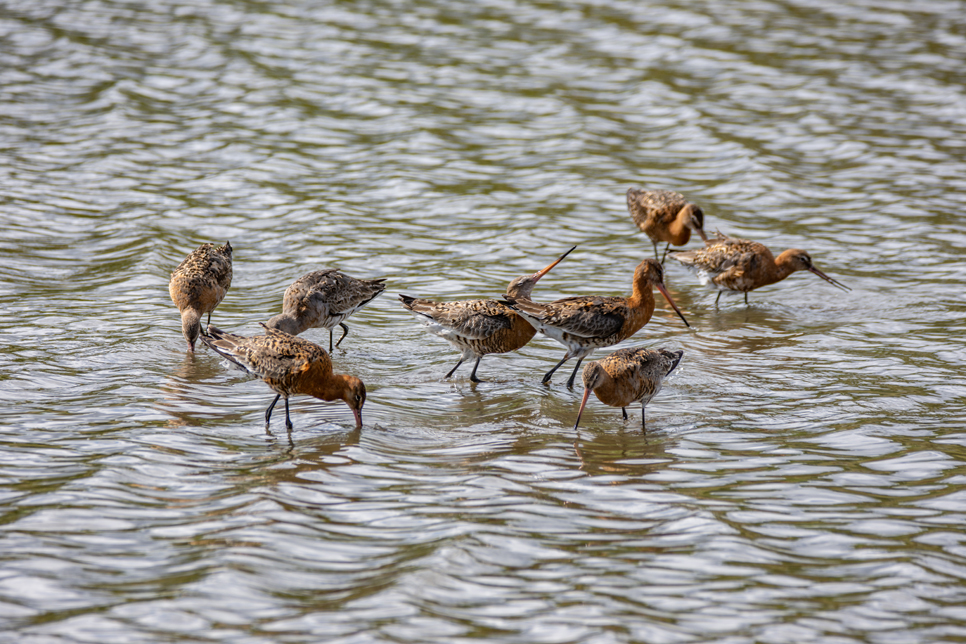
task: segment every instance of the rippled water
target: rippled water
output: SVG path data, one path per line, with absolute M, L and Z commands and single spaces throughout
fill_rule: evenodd
M 966 642 L 966 332 L 964 198 L 966 194 L 966 4 L 958 1 L 465 2 L 5 1 L 0 6 L 0 339 L 0 509 L 0 641 L 21 642 L 626 642 Z M 668 285 L 694 327 L 688 332 L 663 302 L 649 325 L 628 343 L 683 348 L 685 361 L 648 409 L 648 433 L 592 398 L 577 437 L 572 430 L 581 391 L 538 384 L 563 349 L 542 337 L 517 354 L 485 357 L 475 386 L 465 370 L 444 381 L 458 354 L 424 330 L 397 304 L 396 292 L 448 300 L 493 296 L 577 243 L 580 248 L 538 285 L 534 298 L 627 293 L 634 266 L 652 250 L 625 212 L 624 193 L 629 186 L 677 189 L 704 207 L 709 226 L 781 248 L 807 248 L 819 267 L 854 289 L 846 295 L 806 273 L 713 309 L 714 296 L 678 265 L 668 266 Z M 370 394 L 359 433 L 346 406 L 293 398 L 294 432 L 261 420 L 272 395 L 264 383 L 243 379 L 206 350 L 188 356 L 166 287 L 170 270 L 199 242 L 228 240 L 235 246 L 234 282 L 213 323 L 248 334 L 279 310 L 284 286 L 307 271 L 332 265 L 360 277 L 388 277 L 389 291 L 350 321 L 351 333 L 335 356 L 337 369 L 362 377 Z

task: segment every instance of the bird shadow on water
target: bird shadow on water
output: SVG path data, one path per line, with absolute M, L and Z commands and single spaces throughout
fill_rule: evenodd
M 638 476 L 666 467 L 666 462 L 673 459 L 667 452 L 669 437 L 660 431 L 659 424 L 655 421 L 646 433 L 641 430 L 639 418 L 632 417 L 627 421 L 618 420 L 606 429 L 591 430 L 584 428 L 579 428 L 574 437 L 573 448 L 580 463 L 579 469 L 591 474 L 618 474 Z

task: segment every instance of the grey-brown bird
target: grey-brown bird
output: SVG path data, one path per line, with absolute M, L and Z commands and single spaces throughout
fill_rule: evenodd
M 448 379 L 466 359 L 476 358 L 470 378 L 472 382 L 481 382 L 477 375 L 477 369 L 483 356 L 490 354 L 511 352 L 520 349 L 528 343 L 536 333 L 536 329 L 522 317 L 504 303 L 494 300 L 475 300 L 451 302 L 435 302 L 399 294 L 402 305 L 408 310 L 434 334 L 444 339 L 462 352 L 460 360 L 446 375 Z M 577 247 L 574 246 L 551 264 L 535 273 L 518 277 L 511 281 L 507 287 L 506 294 L 516 298 L 528 299 L 537 282 Z
M 269 328 L 262 324 L 266 331 L 264 335 L 247 337 L 224 332 L 215 327 L 209 326 L 208 335 L 202 336 L 202 341 L 210 348 L 240 369 L 263 380 L 277 395 L 266 411 L 265 416 L 266 426 L 270 421 L 271 414 L 280 397 L 284 398 L 286 416 L 285 425 L 288 430 L 293 427 L 289 414 L 289 397 L 296 394 L 309 395 L 327 402 L 341 399 L 349 406 L 355 418 L 357 429 L 362 427 L 361 411 L 366 399 L 366 390 L 362 381 L 354 376 L 333 373 L 331 358 L 324 348 L 314 343 L 279 330 Z
M 333 328 L 338 325 L 344 330 L 339 341 L 334 344 L 336 348 L 348 334 L 348 328 L 344 321 L 375 298 L 385 290 L 385 279 L 358 279 L 347 275 L 336 269 L 323 269 L 306 274 L 295 281 L 284 292 L 282 313 L 273 317 L 266 322 L 266 327 L 278 329 L 295 336 L 310 328 L 322 327 L 329 330 L 330 340 L 329 352 L 333 351 Z
M 225 296 L 230 286 L 232 278 L 232 248 L 229 241 L 222 246 L 217 247 L 210 243 L 203 244 L 187 256 L 172 273 L 169 283 L 169 295 L 181 314 L 183 334 L 188 343 L 190 352 L 194 352 L 195 343 L 201 332 L 201 317 L 207 313 L 209 325 L 211 312 L 218 306 Z
M 660 262 L 663 264 L 671 245 L 679 246 L 688 243 L 692 230 L 707 242 L 707 237 L 704 231 L 704 215 L 701 208 L 687 200 L 681 193 L 665 190 L 648 191 L 631 188 L 627 192 L 627 206 L 633 220 L 652 242 L 656 260 L 658 256 L 658 242 L 668 242 Z
M 541 303 L 505 296 L 510 306 L 541 332 L 563 344 L 567 349 L 566 355 L 541 379 L 544 384 L 549 382 L 554 372 L 567 360 L 576 357 L 578 361 L 567 383 L 572 388 L 581 361 L 596 349 L 614 345 L 632 336 L 651 320 L 655 306 L 652 287 L 658 289 L 685 324 L 690 326 L 664 286 L 664 269 L 657 260 L 645 259 L 636 268 L 630 297 L 579 296 L 566 298 L 547 303 Z
M 757 242 L 729 237 L 717 232 L 717 238 L 710 241 L 705 248 L 686 251 L 672 251 L 669 256 L 680 262 L 697 275 L 701 284 L 719 292 L 715 302 L 716 308 L 722 292 L 744 292 L 745 303 L 748 304 L 748 292 L 781 281 L 796 271 L 805 270 L 813 273 L 833 285 L 845 291 L 852 290 L 815 267 L 808 252 L 798 249 L 786 249 L 776 259 L 767 247 Z
M 642 430 L 645 430 L 645 407 L 661 389 L 664 381 L 677 366 L 683 355 L 682 351 L 670 351 L 665 349 L 627 348 L 616 351 L 602 360 L 590 362 L 585 366 L 582 376 L 585 389 L 574 427 L 576 431 L 591 391 L 604 404 L 615 407 L 621 407 L 624 421 L 629 419 L 625 407 L 635 402 L 641 402 Z

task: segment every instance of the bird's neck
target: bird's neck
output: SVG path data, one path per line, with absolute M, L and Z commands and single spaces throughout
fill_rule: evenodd
M 770 268 L 767 284 L 771 284 L 783 280 L 797 270 L 791 257 L 786 251 L 779 255 Z
M 299 323 L 295 316 L 287 313 L 283 313 L 273 317 L 265 323 L 267 327 L 280 330 L 291 335 L 297 335 L 305 330 L 305 326 Z

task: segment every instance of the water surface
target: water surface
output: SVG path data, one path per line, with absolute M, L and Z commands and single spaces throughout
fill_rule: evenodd
M 961 2 L 527 2 L 154 2 L 6 0 L 0 8 L 0 341 L 0 527 L 0 642 L 274 642 L 729 643 L 966 641 L 966 375 L 966 240 L 961 213 L 966 205 L 966 6 Z M 648 432 L 592 398 L 577 436 L 572 430 L 581 391 L 565 388 L 567 366 L 548 388 L 538 381 L 564 350 L 541 337 L 516 354 L 486 357 L 474 385 L 467 366 L 447 381 L 459 354 L 420 327 L 397 303 L 396 292 L 445 300 L 496 296 L 513 277 L 539 269 L 575 243 L 579 248 L 539 284 L 535 298 L 628 293 L 634 266 L 653 251 L 627 215 L 623 193 L 631 186 L 679 190 L 704 208 L 709 229 L 810 252 L 817 266 L 853 288 L 847 295 L 806 273 L 720 306 L 682 267 L 668 263 L 668 287 L 694 327 L 689 332 L 665 304 L 627 345 L 665 346 L 685 351 L 683 364 L 648 408 Z M 236 248 L 232 289 L 211 320 L 222 328 L 250 334 L 280 309 L 283 288 L 307 271 L 330 265 L 360 277 L 387 277 L 389 290 L 349 321 L 351 332 L 335 355 L 336 368 L 364 379 L 369 395 L 360 432 L 345 405 L 293 398 L 293 432 L 262 420 L 273 394 L 204 350 L 189 356 L 166 288 L 170 271 L 198 243 L 227 240 Z M 326 346 L 325 330 L 304 334 Z

